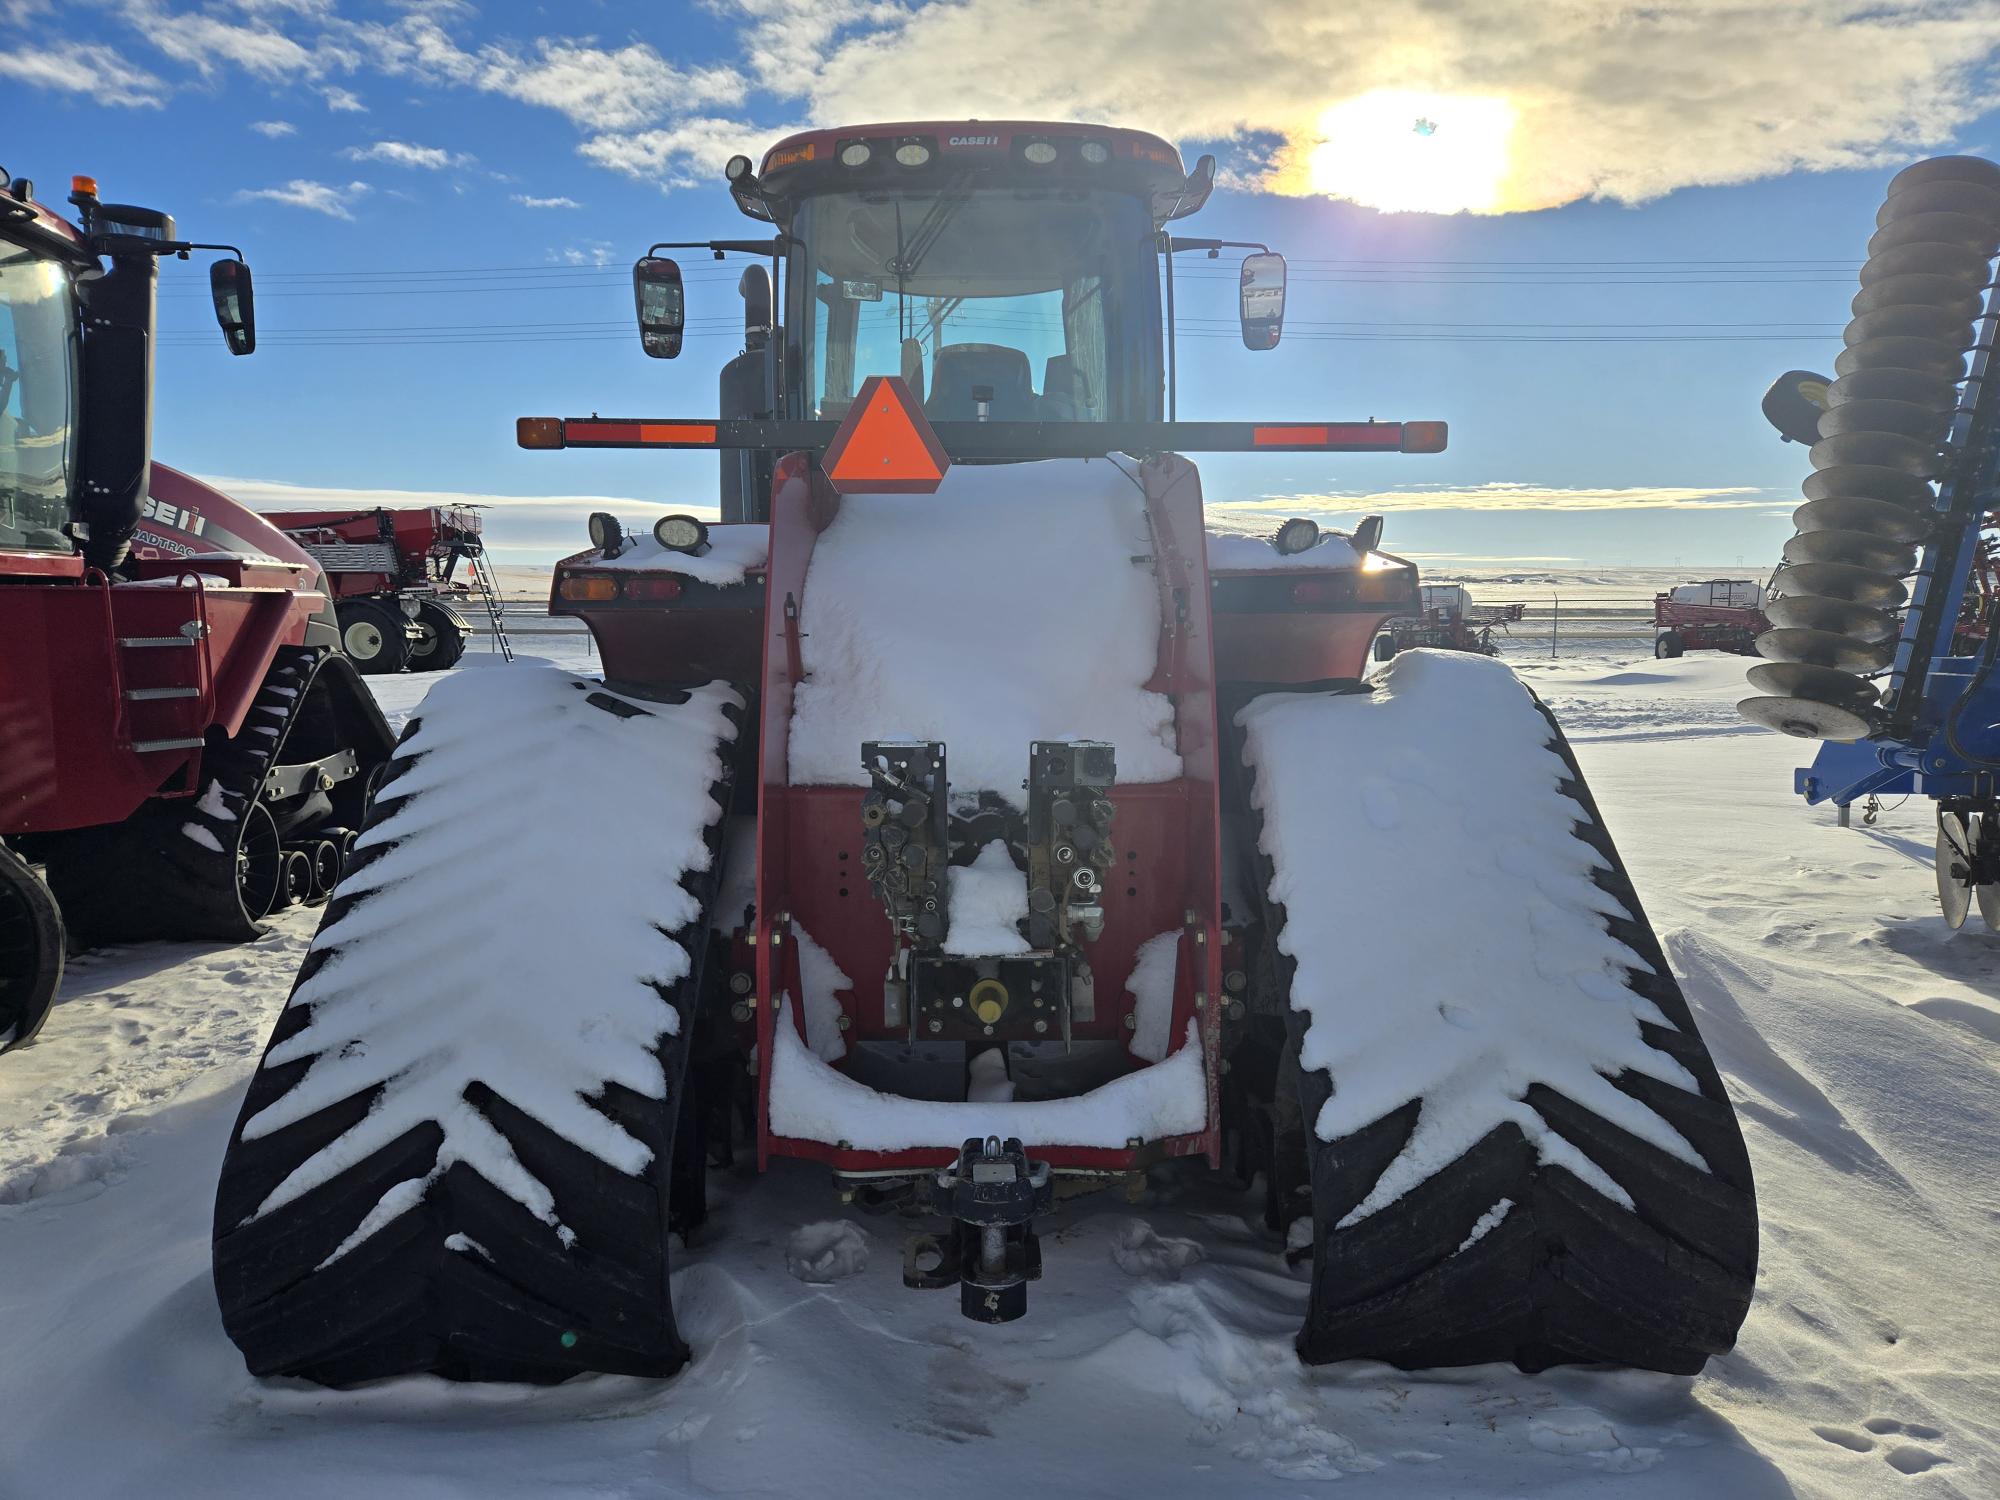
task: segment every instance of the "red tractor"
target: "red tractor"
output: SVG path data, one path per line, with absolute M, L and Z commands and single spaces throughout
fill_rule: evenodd
M 587 1370 L 668 1376 L 688 1357 L 670 1305 L 669 1236 L 700 1224 L 709 1163 L 813 1164 L 851 1204 L 908 1216 L 902 1277 L 988 1324 L 1023 1316 L 1031 1282 L 1065 1269 L 1035 1230 L 1093 1189 L 1206 1168 L 1258 1189 L 1275 1268 L 1288 1243 L 1311 1264 L 1300 1356 L 1431 1364 L 1611 1362 L 1688 1372 L 1731 1344 L 1752 1292 L 1757 1232 L 1747 1158 L 1724 1089 L 1555 720 L 1500 661 L 1414 650 L 1367 679 L 1370 641 L 1418 600 L 1415 568 L 1381 550 L 1379 517 L 1345 537 L 1293 519 L 1271 537 L 1211 536 L 1191 450 L 1398 454 L 1441 450 L 1441 422 L 1176 420 L 1173 261 L 1231 245 L 1171 230 L 1207 198 L 1215 167 L 1142 132 L 1073 124 L 923 122 L 810 131 L 726 168 L 731 196 L 768 237 L 653 248 L 634 267 L 640 336 L 649 355 L 677 355 L 687 323 L 675 248 L 743 256 L 744 350 L 724 368 L 717 416 L 520 419 L 524 447 L 719 449 L 721 523 L 670 514 L 636 537 L 607 512 L 556 572 L 551 608 L 589 626 L 603 679 L 543 667 L 442 677 L 410 723 L 243 1106 L 217 1190 L 213 1271 L 225 1326 L 254 1372 L 341 1384 L 424 1370 L 460 1379 L 553 1381 Z M 1245 346 L 1280 344 L 1285 263 L 1253 244 L 1238 277 Z M 1480 890 L 1441 937 L 1430 916 L 1441 867 Z
M 466 507 L 429 506 L 354 510 L 286 510 L 265 512 L 322 567 L 333 598 L 347 657 L 365 674 L 444 670 L 456 665 L 466 649 L 472 628 L 458 606 L 474 603 L 488 616 L 497 640 L 511 661 L 498 598 L 485 559 L 479 511 Z M 459 563 L 465 562 L 465 578 L 457 576 Z
M 338 880 L 348 843 L 361 822 L 366 781 L 386 761 L 393 737 L 344 657 L 316 563 L 270 524 L 203 483 L 149 460 L 157 261 L 204 247 L 177 239 L 172 218 L 156 210 L 100 202 L 91 179 L 75 179 L 76 225 L 34 200 L 30 183 L 0 175 L 0 638 L 8 643 L 0 669 L 0 1051 L 30 1041 L 48 1016 L 68 944 L 151 938 L 247 939 L 268 912 L 293 900 L 323 901 Z M 255 347 L 251 273 L 234 250 L 211 268 L 216 311 L 232 353 Z

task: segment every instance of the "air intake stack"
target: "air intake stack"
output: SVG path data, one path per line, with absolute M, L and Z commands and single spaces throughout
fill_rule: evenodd
M 1934 483 L 1947 467 L 1946 446 L 2000 236 L 2000 166 L 1983 158 L 1952 156 L 1917 162 L 1891 180 L 1860 281 L 1810 457 L 1812 467 L 1765 613 L 1774 626 L 1755 642 L 1765 661 L 1748 674 L 1759 694 L 1738 704 L 1746 718 L 1797 737 L 1849 742 L 1877 733 L 1884 714 L 1876 678 L 1893 663 L 1918 547 L 1932 538 L 1939 519 Z

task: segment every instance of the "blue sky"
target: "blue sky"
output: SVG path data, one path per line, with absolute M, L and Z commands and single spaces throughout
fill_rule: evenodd
M 652 241 L 750 232 L 721 191 L 719 161 L 798 124 L 914 117 L 1070 115 L 1152 128 L 1222 159 L 1225 183 L 1187 232 L 1269 241 L 1293 262 L 1286 341 L 1253 355 L 1217 320 L 1181 344 L 1183 417 L 1446 417 L 1454 435 L 1443 457 L 1205 457 L 1209 498 L 1338 517 L 1387 508 L 1390 544 L 1417 554 L 1535 568 L 1622 564 L 1767 567 L 1776 558 L 1805 461 L 1757 416 L 1757 398 L 1779 370 L 1830 366 L 1882 185 L 1896 164 L 1938 150 L 2000 147 L 2000 116 L 1982 113 L 2000 32 L 1992 3 L 1697 1 L 1659 11 L 1499 0 L 1348 18 L 1309 0 L 1276 0 L 1250 18 L 1179 0 L 1100 9 L 1044 0 L 715 0 L 711 5 L 389 5 L 337 0 L 0 0 L 0 162 L 57 202 L 71 172 L 95 174 L 106 197 L 167 208 L 188 237 L 243 245 L 257 274 L 260 351 L 232 361 L 212 327 L 199 265 L 166 268 L 155 451 L 167 463 L 260 484 L 514 496 L 612 496 L 680 506 L 713 500 L 713 458 L 516 451 L 511 422 L 520 413 L 694 415 L 714 409 L 716 367 L 734 351 L 734 269 L 689 260 L 692 318 L 714 320 L 675 365 L 645 360 L 629 328 L 629 261 Z M 516 561 L 569 550 L 577 505 L 500 507 L 488 525 Z M 1192 264 L 1180 290 L 1183 319 L 1232 319 L 1233 281 Z M 1366 202 L 1470 202 L 1480 213 L 1384 213 Z M 1436 117 L 1419 143 L 1400 122 Z

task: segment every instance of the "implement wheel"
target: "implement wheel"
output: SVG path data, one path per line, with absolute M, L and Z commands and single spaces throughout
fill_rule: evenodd
M 33 1040 L 49 1013 L 63 973 L 65 938 L 58 904 L 40 876 L 12 851 L 0 844 L 0 1054 Z
M 1684 655 L 1686 647 L 1683 637 L 1678 632 L 1668 631 L 1656 638 L 1655 651 L 1656 659 L 1677 659 Z
M 338 607 L 337 611 L 343 650 L 358 671 L 368 675 L 397 673 L 403 671 L 409 660 L 409 645 L 401 618 L 383 606 L 372 602 L 361 602 Z
M 415 622 L 422 636 L 421 640 L 411 645 L 408 657 L 408 669 L 414 672 L 440 671 L 454 667 L 466 651 L 470 629 L 452 610 L 432 600 L 425 600 L 420 603 Z

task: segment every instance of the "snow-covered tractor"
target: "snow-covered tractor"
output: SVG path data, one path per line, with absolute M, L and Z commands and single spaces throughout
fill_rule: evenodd
M 164 212 L 99 201 L 94 179 L 73 179 L 74 224 L 35 199 L 30 182 L 0 173 L 0 1052 L 31 1041 L 50 1012 L 68 945 L 150 938 L 246 940 L 275 907 L 327 899 L 361 819 L 366 779 L 389 759 L 392 732 L 344 657 L 318 565 L 269 523 L 202 482 L 150 460 L 156 286 L 160 259 L 202 249 L 232 251 L 210 269 L 217 316 L 233 353 L 255 348 L 251 272 L 233 248 L 182 242 Z
M 1429 453 L 1445 445 L 1441 422 L 1174 420 L 1173 258 L 1227 247 L 1170 231 L 1205 200 L 1215 167 L 1137 131 L 1057 124 L 923 123 L 808 132 L 728 166 L 729 191 L 770 238 L 654 247 L 634 270 L 646 351 L 678 354 L 686 317 L 673 247 L 759 258 L 742 278 L 746 348 L 723 369 L 718 416 L 521 419 L 524 446 L 720 449 L 721 523 L 671 514 L 637 537 L 606 513 L 556 573 L 551 607 L 591 629 L 604 680 L 543 667 L 442 679 L 410 723 L 244 1104 L 217 1193 L 214 1269 L 225 1325 L 254 1371 L 342 1384 L 418 1370 L 471 1379 L 552 1381 L 585 1370 L 671 1375 L 688 1356 L 670 1306 L 669 1237 L 700 1222 L 708 1164 L 808 1160 L 851 1200 L 912 1216 L 902 1274 L 986 1323 L 1019 1317 L 1046 1262 L 1034 1225 L 1090 1187 L 1134 1182 L 1176 1158 L 1258 1184 L 1273 1243 L 1311 1256 L 1301 1357 L 1440 1364 L 1606 1362 L 1688 1372 L 1731 1345 L 1751 1297 L 1757 1233 L 1749 1167 L 1728 1099 L 1576 763 L 1548 711 L 1495 660 L 1419 650 L 1366 679 L 1370 641 L 1418 599 L 1415 569 L 1381 550 L 1378 517 L 1342 536 L 1299 519 L 1269 538 L 1208 535 L 1193 451 Z M 1279 344 L 1284 262 L 1256 245 L 1240 273 L 1245 345 Z M 1440 860 L 1483 893 L 1434 928 Z

